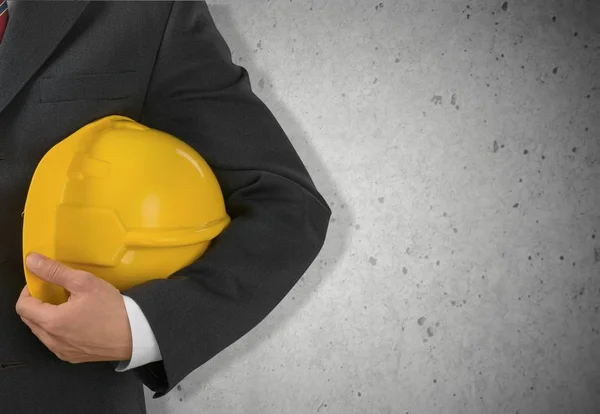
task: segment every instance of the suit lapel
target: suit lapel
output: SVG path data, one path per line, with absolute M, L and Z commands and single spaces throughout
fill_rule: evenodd
M 43 1 L 39 2 L 21 1 L 14 1 L 11 5 L 8 27 L 0 48 L 0 114 L 49 57 L 79 17 L 89 2 L 85 1 Z

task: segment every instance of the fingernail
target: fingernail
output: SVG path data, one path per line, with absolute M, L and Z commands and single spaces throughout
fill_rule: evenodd
M 42 256 L 36 253 L 30 253 L 26 258 L 26 263 L 27 267 L 33 270 L 34 270 L 40 267 L 42 260 Z

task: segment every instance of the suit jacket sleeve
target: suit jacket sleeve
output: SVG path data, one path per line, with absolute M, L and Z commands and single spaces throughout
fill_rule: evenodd
M 280 302 L 312 263 L 323 245 L 331 212 L 325 201 L 316 189 L 303 164 L 280 126 L 269 110 L 252 92 L 247 71 L 231 62 L 231 52 L 216 28 L 205 2 L 174 2 L 155 64 L 141 120 L 146 125 L 173 134 L 196 149 L 212 167 L 221 185 L 232 222 L 200 260 L 165 280 L 155 280 L 123 292 L 138 303 L 146 316 L 157 339 L 164 360 L 134 370 L 158 398 L 167 393 L 187 375 L 252 329 Z

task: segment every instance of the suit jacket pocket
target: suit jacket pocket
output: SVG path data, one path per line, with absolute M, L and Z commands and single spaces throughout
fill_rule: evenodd
M 135 87 L 136 73 L 132 72 L 107 73 L 83 75 L 76 75 L 64 77 L 48 78 L 41 78 L 38 82 L 40 102 L 48 103 L 51 102 L 60 102 L 94 100 L 115 100 L 124 99 L 132 96 Z

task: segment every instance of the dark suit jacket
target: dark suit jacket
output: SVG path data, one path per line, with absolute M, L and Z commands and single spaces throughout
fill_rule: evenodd
M 301 160 L 269 110 L 252 92 L 246 70 L 232 63 L 229 49 L 218 32 L 204 2 L 77 2 L 22 2 L 11 9 L 8 29 L 0 48 L 0 412 L 8 414 L 51 413 L 144 413 L 142 381 L 159 396 L 166 394 L 187 375 L 252 329 L 279 303 L 306 270 L 322 247 L 331 211 L 314 186 Z M 39 342 L 17 316 L 13 307 L 24 284 L 21 253 L 22 212 L 32 172 L 47 150 L 85 124 L 109 114 L 122 114 L 183 139 L 199 151 L 214 169 L 224 193 L 232 223 L 200 260 L 167 280 L 153 281 L 125 292 L 141 306 L 154 331 L 165 361 L 124 373 L 115 373 L 113 364 L 101 363 L 73 365 L 60 361 Z

